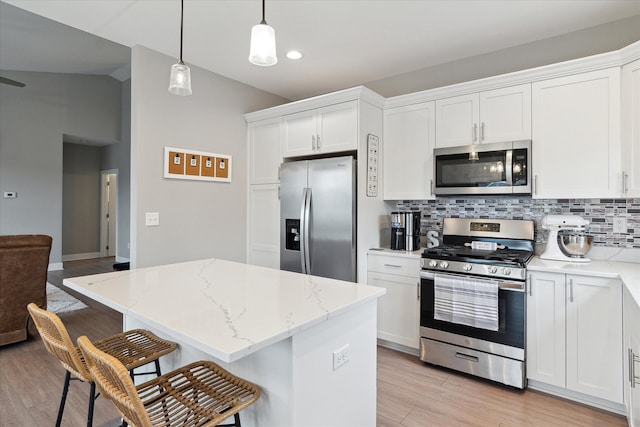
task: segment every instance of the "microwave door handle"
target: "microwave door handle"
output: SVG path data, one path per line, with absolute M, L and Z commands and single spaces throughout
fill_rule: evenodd
M 513 183 L 513 150 L 508 150 L 506 151 L 505 168 L 507 185 L 512 187 Z

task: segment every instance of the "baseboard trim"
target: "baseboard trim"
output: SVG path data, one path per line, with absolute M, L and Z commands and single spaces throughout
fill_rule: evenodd
M 49 263 L 48 266 L 48 271 L 63 270 L 63 263 L 61 262 L 57 263 Z
M 621 415 L 627 415 L 623 404 L 618 403 L 595 397 L 589 396 L 585 394 L 565 389 L 565 388 L 555 386 L 529 379 L 528 382 L 527 388 L 577 402 L 603 410 Z
M 419 356 L 419 349 L 412 348 L 404 345 L 395 343 L 378 337 L 377 342 L 379 346 L 387 348 L 416 356 Z
M 90 253 L 84 253 L 74 254 L 62 255 L 62 261 L 72 261 L 88 259 L 100 258 L 100 252 L 92 252 Z

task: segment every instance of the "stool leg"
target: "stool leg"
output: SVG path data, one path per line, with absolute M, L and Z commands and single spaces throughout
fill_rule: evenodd
M 93 415 L 94 410 L 95 394 L 95 382 L 91 381 L 90 384 L 90 390 L 89 403 L 87 419 L 87 427 L 92 427 Z
M 158 359 L 155 359 L 154 363 L 155 361 L 156 374 L 158 377 L 161 376 L 160 366 L 159 361 Z
M 239 413 L 235 413 L 237 414 L 234 414 L 234 418 L 235 426 L 237 427 L 241 427 L 240 418 Z
M 66 400 L 66 398 L 69 386 L 70 378 L 71 375 L 69 371 L 66 371 L 63 389 L 60 403 L 56 422 L 56 427 L 60 427 L 64 409 Z

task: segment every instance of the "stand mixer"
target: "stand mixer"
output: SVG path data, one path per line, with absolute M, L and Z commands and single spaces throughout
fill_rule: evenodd
M 540 257 L 542 259 L 555 260 L 573 262 L 590 262 L 590 259 L 583 257 L 591 247 L 592 237 L 584 234 L 590 222 L 579 216 L 565 215 L 546 215 L 542 221 L 542 227 L 549 231 L 546 247 Z M 573 232 L 566 237 L 575 239 L 568 248 L 561 239 L 563 239 L 563 232 Z

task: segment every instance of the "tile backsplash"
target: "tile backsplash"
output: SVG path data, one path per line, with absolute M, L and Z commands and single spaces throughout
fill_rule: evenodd
M 542 217 L 549 214 L 560 215 L 579 215 L 591 222 L 587 232 L 594 236 L 594 246 L 605 246 L 623 248 L 640 248 L 640 199 L 541 199 L 519 198 L 472 198 L 468 199 L 456 198 L 440 198 L 435 200 L 413 201 L 399 201 L 396 206 L 397 210 L 421 210 L 421 241 L 424 246 L 427 230 L 437 230 L 441 235 L 443 221 L 445 217 L 519 219 L 534 220 L 536 224 L 536 243 L 546 243 L 547 232 L 541 228 Z M 626 233 L 613 233 L 613 221 L 615 217 L 626 217 Z

